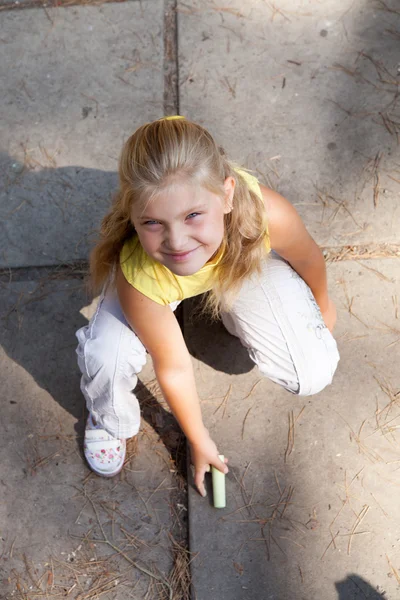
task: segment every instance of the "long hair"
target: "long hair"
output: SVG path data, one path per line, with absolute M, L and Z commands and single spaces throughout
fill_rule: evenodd
M 261 270 L 261 263 L 267 250 L 267 218 L 263 200 L 249 188 L 245 180 L 235 169 L 244 169 L 226 157 L 216 144 L 209 132 L 201 126 L 184 118 L 168 119 L 164 118 L 139 127 L 124 145 L 119 161 L 119 189 L 114 198 L 110 212 L 103 219 L 100 231 L 100 238 L 90 256 L 90 281 L 92 291 L 97 293 L 107 280 L 113 285 L 114 266 L 118 263 L 120 253 L 126 240 L 136 234 L 131 219 L 131 208 L 133 203 L 151 200 L 153 196 L 168 188 L 172 180 L 189 181 L 202 186 L 213 193 L 225 197 L 224 181 L 228 176 L 236 180 L 232 211 L 224 216 L 224 235 L 222 243 L 222 257 L 217 266 L 212 289 L 205 298 L 204 310 L 214 318 L 218 318 L 220 312 L 229 309 L 244 279 Z

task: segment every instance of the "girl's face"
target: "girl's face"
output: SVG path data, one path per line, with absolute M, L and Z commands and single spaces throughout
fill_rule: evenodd
M 218 250 L 223 239 L 224 229 L 224 214 L 230 213 L 235 183 L 234 178 L 230 177 L 224 181 L 225 193 L 225 200 L 202 187 L 186 183 L 175 184 L 146 204 L 144 208 L 140 204 L 132 208 L 132 220 L 142 246 L 148 255 L 165 266 L 176 275 L 185 276 L 194 274 L 204 266 Z

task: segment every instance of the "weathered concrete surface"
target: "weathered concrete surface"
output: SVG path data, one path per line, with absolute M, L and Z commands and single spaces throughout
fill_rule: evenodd
M 396 286 L 365 267 L 380 271 L 397 281 L 400 263 L 384 257 L 378 261 L 342 263 L 330 266 L 331 291 L 340 315 L 336 331 L 342 358 L 333 385 L 315 398 L 297 399 L 265 380 L 256 385 L 259 377 L 237 342 L 219 327 L 191 326 L 186 317 L 186 338 L 196 356 L 197 379 L 207 424 L 220 448 L 230 458 L 231 474 L 227 479 L 228 508 L 219 512 L 190 489 L 190 521 L 191 551 L 199 553 L 192 565 L 195 598 L 300 600 L 399 597 L 397 574 L 400 567 L 397 489 L 400 484 L 396 461 L 400 460 L 396 431 L 400 326 L 395 316 Z M 312 235 L 322 246 L 400 244 L 399 179 L 398 37 L 400 16 L 396 2 L 315 2 L 302 1 L 205 3 L 194 1 L 179 4 L 180 113 L 205 125 L 232 158 L 254 169 L 260 180 L 289 198 L 298 209 Z M 296 418 L 294 449 L 285 461 L 290 413 Z
M 52 599 L 69 590 L 71 599 L 109 585 L 110 591 L 104 598 L 127 598 L 131 592 L 143 599 L 150 585 L 150 598 L 166 587 L 132 565 L 116 551 L 116 547 L 138 565 L 164 580 L 169 578 L 173 562 L 171 535 L 180 538 L 186 510 L 178 501 L 183 479 L 170 457 L 178 453 L 181 440 L 170 428 L 171 418 L 156 398 L 151 365 L 147 365 L 141 377 L 141 397 L 144 418 L 138 440 L 138 448 L 119 475 L 111 480 L 96 477 L 86 466 L 81 450 L 84 419 L 84 403 L 79 388 L 79 375 L 75 360 L 75 330 L 88 322 L 83 315 L 87 302 L 79 279 L 52 280 L 51 273 L 48 277 L 2 285 L 1 303 L 2 343 L 0 378 L 2 405 L 0 452 L 3 457 L 0 480 L 1 491 L 0 518 L 1 527 L 0 574 L 1 598 L 32 597 L 40 592 Z M 104 534 L 115 547 L 104 545 Z
M 227 478 L 227 509 L 212 509 L 211 498 L 204 500 L 191 488 L 189 492 L 190 550 L 199 553 L 192 564 L 194 598 L 226 600 L 276 599 L 280 600 L 374 598 L 398 598 L 399 588 L 392 568 L 399 570 L 400 509 L 398 501 L 400 448 L 398 431 L 400 425 L 399 396 L 400 382 L 398 374 L 400 333 L 399 314 L 394 303 L 400 271 L 399 260 L 381 260 L 330 264 L 329 273 L 332 295 L 338 310 L 337 337 L 341 358 L 333 384 L 314 398 L 294 397 L 267 380 L 261 380 L 258 370 L 252 367 L 238 341 L 221 328 L 186 322 L 186 337 L 196 356 L 196 374 L 206 423 L 220 450 L 229 458 L 231 471 Z M 294 446 L 289 443 L 289 416 L 294 415 Z M 347 311 L 350 303 L 353 315 Z
M 163 114 L 163 2 L 150 0 L 98 6 L 79 6 L 62 9 L 7 11 L 0 12 L 1 43 L 3 51 L 0 72 L 2 83 L 0 94 L 0 165 L 2 176 L 0 195 L 0 265 L 9 267 L 47 265 L 87 258 L 90 236 L 98 226 L 110 202 L 111 194 L 115 191 L 117 162 L 123 142 L 138 126 Z
M 116 186 L 117 159 L 124 140 L 142 123 L 162 116 L 164 107 L 164 2 L 153 0 L 113 4 L 0 12 L 3 59 L 1 65 L 1 113 L 0 266 L 11 269 L 9 275 L 0 274 L 1 296 L 0 307 L 1 339 L 0 384 L 2 392 L 0 502 L 0 598 L 56 597 L 83 598 L 158 598 L 176 591 L 172 575 L 177 551 L 182 562 L 184 548 L 179 549 L 172 540 L 186 541 L 185 474 L 182 469 L 184 441 L 160 395 L 150 363 L 143 371 L 139 388 L 143 419 L 137 445 L 129 443 L 129 459 L 120 475 L 108 481 L 89 472 L 81 453 L 85 417 L 75 353 L 75 330 L 86 323 L 92 309 L 83 291 L 82 273 L 60 270 L 60 264 L 87 258 L 92 236 L 106 210 Z M 52 264 L 53 270 L 35 268 Z M 29 267 L 15 272 L 12 267 Z
M 277 3 L 254 0 L 245 3 L 235 0 L 222 4 L 192 0 L 179 5 L 179 25 L 180 113 L 205 125 L 233 158 L 252 168 L 264 183 L 278 190 L 295 204 L 316 240 L 322 245 L 363 244 L 373 242 L 397 242 L 400 225 L 400 163 L 397 139 L 399 132 L 399 108 L 397 96 L 399 81 L 398 35 L 400 20 L 397 3 L 354 0 L 320 2 L 284 0 Z
M 191 491 L 191 551 L 200 553 L 193 560 L 194 598 L 255 598 L 302 599 L 397 598 L 396 575 L 400 568 L 397 496 L 397 445 L 398 325 L 394 318 L 396 286 L 354 262 L 330 267 L 333 294 L 339 309 L 338 334 L 342 360 L 333 386 L 315 399 L 296 399 L 264 380 L 251 365 L 240 345 L 220 328 L 186 327 L 188 343 L 197 357 L 197 377 L 207 424 L 230 462 L 227 511 L 216 511 Z M 312 234 L 323 245 L 399 241 L 398 181 L 400 177 L 396 135 L 398 115 L 396 104 L 398 15 L 373 2 L 318 3 L 283 1 L 276 5 L 254 0 L 248 3 L 179 5 L 181 113 L 205 124 L 227 151 L 296 203 Z M 162 406 L 146 413 L 157 435 L 145 418 L 139 452 L 121 476 L 110 483 L 90 475 L 80 454 L 83 417 L 74 352 L 74 330 L 85 321 L 78 313 L 86 302 L 76 280 L 57 280 L 31 294 L 39 282 L 39 275 L 3 288 L 1 308 L 5 326 L 0 374 L 3 397 L 1 449 L 4 457 L 1 481 L 1 592 L 6 598 L 39 588 L 51 598 L 70 591 L 70 597 L 120 586 L 102 598 L 145 597 L 148 583 L 154 581 L 147 597 L 158 598 L 159 584 L 104 546 L 98 518 L 106 535 L 140 566 L 167 577 L 172 564 L 166 531 L 180 529 L 186 509 L 173 496 L 183 482 L 170 460 L 179 441 L 162 424 L 171 423 Z M 162 2 L 151 1 L 93 7 L 1 12 L 2 78 L 1 162 L 4 187 L 0 195 L 0 264 L 7 267 L 56 264 L 87 257 L 90 235 L 104 214 L 116 181 L 116 163 L 123 140 L 140 124 L 163 113 Z M 295 425 L 295 446 L 284 462 L 290 410 L 296 418 L 305 406 Z M 395 278 L 400 268 L 392 261 L 362 263 Z M 150 385 L 153 377 L 150 364 L 142 378 Z M 156 401 L 143 389 L 144 403 Z M 392 334 L 379 321 L 396 326 Z M 353 318 L 346 309 L 353 297 Z

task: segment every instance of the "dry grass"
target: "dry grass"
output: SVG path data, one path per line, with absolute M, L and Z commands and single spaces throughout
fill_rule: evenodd
M 35 290 L 26 294 L 33 296 L 39 291 L 43 289 L 49 282 L 56 281 L 62 281 L 72 279 L 84 279 L 89 273 L 89 264 L 85 261 L 77 261 L 69 263 L 60 263 L 53 267 L 35 267 L 34 272 L 37 276 L 32 279 L 37 284 Z M 0 268 L 0 282 L 8 284 L 22 280 L 26 280 L 28 275 L 32 273 L 32 268 L 27 268 L 23 267 L 14 269 L 6 268 Z M 40 276 L 41 272 L 44 275 Z
M 327 262 L 337 262 L 347 260 L 365 260 L 377 258 L 385 258 L 400 257 L 400 244 L 395 244 L 383 243 L 382 244 L 352 245 L 324 247 L 321 248 Z
M 95 517 L 95 521 L 87 533 L 83 537 L 70 533 L 71 537 L 78 540 L 80 550 L 84 548 L 94 551 L 96 558 L 96 564 L 101 563 L 106 570 L 107 578 L 97 577 L 91 584 L 89 588 L 83 586 L 81 578 L 87 578 L 87 570 L 75 558 L 73 566 L 77 586 L 82 588 L 75 600 L 91 600 L 111 590 L 117 591 L 124 597 L 124 593 L 135 589 L 139 582 L 140 578 L 136 581 L 132 580 L 132 567 L 141 575 L 148 578 L 148 589 L 144 597 L 153 600 L 189 600 L 190 578 L 189 566 L 190 562 L 189 554 L 185 543 L 176 541 L 171 532 L 166 532 L 170 542 L 170 551 L 172 555 L 173 566 L 168 576 L 162 575 L 155 565 L 146 565 L 142 560 L 131 555 L 143 556 L 143 550 L 159 545 L 158 539 L 153 539 L 151 544 L 137 537 L 135 533 L 130 531 L 132 524 L 132 518 L 122 512 L 116 501 L 102 502 L 96 499 L 84 487 L 79 491 L 85 501 L 81 512 L 90 506 Z M 150 494 L 146 500 L 141 497 L 148 515 L 151 499 L 165 483 L 165 478 Z M 100 560 L 98 558 L 102 546 L 113 552 Z M 122 571 L 124 561 L 130 566 L 127 571 Z M 106 517 L 106 523 L 101 515 L 101 510 Z M 162 530 L 158 536 L 163 535 Z
M 396 137 L 397 144 L 399 144 L 400 138 L 400 122 L 395 120 L 388 112 L 383 112 L 379 114 L 383 124 L 383 125 L 389 133 L 391 135 Z
M 193 559 L 190 552 L 183 546 L 177 542 L 172 537 L 172 548 L 174 560 L 174 566 L 168 578 L 173 592 L 173 600 L 190 600 L 190 588 L 191 584 L 190 571 L 190 564 Z
M 137 455 L 139 450 L 138 436 L 134 436 L 134 437 L 129 438 L 126 443 L 126 454 L 125 465 L 130 463 Z
M 336 550 L 338 549 L 337 542 L 338 538 L 343 537 L 348 537 L 347 552 L 350 555 L 352 542 L 355 535 L 368 534 L 370 532 L 357 532 L 358 528 L 370 509 L 369 505 L 364 505 L 358 514 L 352 507 L 352 499 L 360 500 L 351 492 L 351 488 L 355 482 L 359 481 L 360 476 L 364 469 L 364 467 L 353 476 L 350 482 L 348 482 L 347 475 L 347 471 L 345 471 L 344 478 L 344 486 L 342 486 L 345 491 L 345 498 L 341 500 L 342 505 L 329 525 L 330 540 L 320 559 L 323 560 L 331 547 Z M 355 520 L 352 525 L 350 531 L 346 531 L 347 527 L 336 525 L 335 529 L 339 527 L 335 533 L 333 533 L 333 527 L 347 507 L 350 514 L 354 516 Z M 344 529 L 343 533 L 340 532 Z
M 372 86 L 376 91 L 383 91 L 371 81 L 362 75 L 360 69 L 347 67 L 339 63 L 334 63 L 331 68 L 334 70 L 339 70 L 343 72 L 347 75 L 354 78 L 358 82 L 362 83 L 362 82 Z
M 399 313 L 398 310 L 398 299 L 397 295 L 393 295 L 392 298 L 392 300 L 394 308 L 394 317 L 397 321 Z
M 391 7 L 385 2 L 382 0 L 375 0 L 377 6 L 380 10 L 400 15 L 400 9 L 396 9 Z
M 400 447 L 395 435 L 400 426 L 396 423 L 400 417 L 400 391 L 395 391 L 389 382 L 380 380 L 377 376 L 374 377 L 383 393 L 387 396 L 388 400 L 384 406 L 380 409 L 378 402 L 376 408 L 374 417 L 375 427 L 370 435 L 373 435 L 379 432 L 392 448 L 398 452 Z M 396 411 L 394 417 L 392 411 Z
M 354 311 L 353 309 L 354 297 L 350 297 L 347 289 L 347 285 L 346 280 L 342 279 L 338 281 L 338 283 L 343 286 L 346 302 L 346 307 L 350 315 L 356 319 L 363 325 L 368 329 L 370 329 L 370 327 L 366 324 L 364 320 L 359 317 Z
M 243 421 L 242 426 L 241 438 L 243 441 L 244 437 L 245 423 L 250 413 L 254 406 L 255 402 L 254 400 L 253 403 L 247 411 Z M 264 379 L 259 379 L 252 387 L 248 394 L 242 399 L 242 402 L 248 399 L 253 393 L 256 388 L 263 380 Z
M 288 433 L 287 445 L 284 456 L 284 462 L 286 463 L 288 458 L 292 452 L 294 448 L 295 438 L 295 425 L 305 410 L 305 405 L 299 413 L 295 419 L 293 411 L 290 411 L 288 415 L 289 424 Z
M 99 515 L 99 510 L 97 505 L 91 496 L 84 489 L 83 491 L 85 500 L 88 500 L 92 508 L 96 518 L 97 525 L 101 534 L 99 538 L 88 537 L 88 533 L 84 537 L 70 534 L 73 538 L 79 539 L 81 543 L 88 542 L 91 544 L 103 544 L 111 549 L 118 557 L 122 558 L 130 565 L 150 578 L 160 583 L 167 588 L 169 593 L 168 598 L 172 600 L 172 590 L 170 585 L 164 577 L 139 564 L 138 560 L 133 560 L 128 554 L 126 548 L 118 545 L 114 541 L 106 532 Z
M 382 152 L 378 152 L 369 167 L 373 181 L 373 200 L 374 208 L 376 208 L 378 204 L 380 189 L 380 176 L 379 169 L 383 154 Z
M 396 579 L 398 584 L 400 585 L 400 576 L 397 570 L 393 565 L 390 560 L 387 554 L 386 555 L 387 561 L 392 572 Z
M 371 271 L 372 272 L 381 280 L 386 281 L 392 283 L 394 283 L 395 280 L 388 277 L 376 269 L 364 264 L 361 262 L 357 260 L 355 260 L 355 262 L 367 270 Z
M 217 12 L 223 12 L 234 15 L 235 16 L 239 18 L 245 18 L 245 16 L 243 13 L 236 9 L 224 6 L 219 6 L 214 3 L 206 7 Z
M 23 561 L 25 569 L 23 573 L 12 568 L 7 584 L 14 585 L 13 599 L 20 600 L 51 599 L 61 597 L 67 597 L 76 600 L 94 600 L 107 593 L 123 587 L 127 590 L 134 589 L 134 585 L 128 584 L 129 571 L 115 572 L 115 566 L 111 560 L 98 558 L 95 551 L 86 544 L 81 544 L 69 555 L 67 560 L 58 560 L 52 557 L 40 570 L 23 554 Z
M 266 2 L 266 4 L 270 9 L 272 14 L 271 15 L 271 22 L 275 20 L 273 19 L 278 15 L 279 15 L 285 19 L 286 21 L 291 22 L 291 19 L 285 14 L 286 12 L 276 6 L 276 4 L 272 2 Z
M 349 538 L 347 552 L 348 555 L 350 555 L 352 541 L 357 529 L 367 514 L 370 508 L 368 505 L 365 505 L 357 516 L 352 528 Z
M 77 544 L 66 560 L 59 556 L 50 558 L 44 566 L 36 567 L 26 555 L 20 568 L 18 540 L 13 540 L 8 552 L 8 561 L 14 560 L 7 584 L 13 588 L 13 598 L 20 600 L 48 599 L 66 597 L 76 600 L 111 600 L 117 596 L 126 599 L 139 597 L 151 600 L 190 600 L 190 557 L 186 547 L 187 529 L 181 518 L 186 496 L 186 489 L 179 489 L 178 480 L 181 476 L 175 469 L 171 475 L 173 463 L 168 464 L 167 476 L 153 489 L 139 489 L 134 484 L 134 471 L 128 468 L 129 462 L 134 469 L 134 460 L 138 454 L 138 437 L 128 441 L 127 461 L 121 474 L 111 481 L 99 485 L 92 473 L 85 478 L 74 499 L 82 500 L 74 525 L 70 525 L 69 537 Z M 49 452 L 45 455 L 37 446 L 35 437 L 30 442 L 29 460 L 30 470 L 36 472 L 39 468 L 43 468 L 58 454 Z M 152 507 L 152 503 L 161 491 L 167 494 L 171 517 L 166 530 L 164 524 L 157 532 L 158 510 Z M 162 573 L 148 557 L 160 543 L 163 552 L 170 554 L 172 567 L 167 574 Z M 137 536 L 137 518 L 150 518 L 157 533 L 150 541 Z M 117 499 L 133 493 L 137 507 L 132 515 Z M 151 441 L 154 452 L 158 453 L 156 441 L 160 438 L 153 432 Z M 65 436 L 58 434 L 44 436 L 46 443 Z M 156 395 L 158 391 L 156 383 L 152 380 L 148 385 Z M 81 534 L 84 523 L 89 523 L 87 532 Z M 139 499 L 144 506 L 141 510 Z M 150 403 L 149 392 L 146 399 Z M 71 541 L 67 538 L 67 548 Z
M 365 227 L 359 223 L 355 218 L 350 210 L 346 201 L 344 200 L 340 200 L 336 198 L 325 190 L 319 188 L 314 184 L 318 201 L 322 204 L 323 209 L 321 219 L 321 224 L 325 223 L 325 213 L 328 208 L 333 208 L 327 220 L 330 222 L 334 222 L 338 215 L 340 210 L 344 211 L 352 220 L 358 229 L 362 231 Z
M 228 401 L 232 391 L 232 385 L 231 383 L 221 403 L 214 412 L 214 416 L 223 406 L 223 409 L 222 418 L 224 418 L 226 411 L 228 403 Z
M 390 86 L 394 86 L 397 93 L 399 83 L 395 76 L 392 75 L 382 62 L 375 59 L 370 56 L 363 51 L 359 52 L 359 56 L 365 59 L 371 63 L 374 67 L 376 71 L 377 76 L 379 80 L 382 84 L 386 84 Z M 396 99 L 397 95 L 396 93 L 395 97 Z
M 294 487 L 289 485 L 282 488 L 276 474 L 275 479 L 278 494 L 276 499 L 272 504 L 267 501 L 254 502 L 254 485 L 251 494 L 248 493 L 244 481 L 252 463 L 249 463 L 240 479 L 231 471 L 239 487 L 242 498 L 243 504 L 238 508 L 232 512 L 221 517 L 220 520 L 243 524 L 258 524 L 260 528 L 260 537 L 250 537 L 246 542 L 242 543 L 235 556 L 238 558 L 244 547 L 251 543 L 260 542 L 265 546 L 267 561 L 271 558 L 272 545 L 275 545 L 284 556 L 286 556 L 286 552 L 279 543 L 278 539 L 285 539 L 301 547 L 303 547 L 294 540 L 286 536 L 288 531 L 293 530 L 299 531 L 303 533 L 287 514 L 288 508 L 291 506 L 294 493 Z M 280 535 L 281 528 L 286 534 L 285 536 Z M 243 511 L 247 512 L 247 518 L 243 518 L 246 516 Z
M 366 419 L 363 420 L 358 430 L 353 429 L 352 427 L 341 414 L 334 410 L 350 430 L 350 441 L 355 441 L 358 447 L 360 455 L 362 454 L 373 464 L 380 462 L 385 462 L 381 455 L 377 453 L 374 449 L 369 447 L 364 441 L 368 436 L 362 437 L 362 432 L 368 420 Z
M 400 41 L 400 31 L 399 31 L 392 29 L 386 29 L 385 31 L 390 35 L 396 39 L 399 39 Z
M 225 85 L 233 98 L 236 98 L 236 91 L 237 81 L 236 79 L 234 83 L 231 83 L 227 77 L 225 75 L 222 80 L 221 80 L 224 86 Z
M 19 331 L 22 327 L 25 309 L 33 303 L 39 302 L 60 291 L 60 287 L 54 284 L 56 281 L 62 283 L 67 280 L 74 279 L 78 280 L 76 287 L 68 287 L 68 294 L 74 293 L 77 290 L 84 290 L 84 284 L 81 280 L 87 277 L 87 264 L 81 261 L 68 264 L 60 264 L 56 267 L 52 268 L 42 267 L 35 268 L 32 275 L 32 269 L 27 268 L 15 269 L 0 269 L 0 287 L 16 295 L 16 300 L 7 311 L 0 315 L 0 319 L 7 322 L 10 317 L 15 317 Z M 15 293 L 10 286 L 13 282 L 26 281 L 26 279 L 30 280 L 33 285 L 33 290 L 27 287 L 26 291 Z

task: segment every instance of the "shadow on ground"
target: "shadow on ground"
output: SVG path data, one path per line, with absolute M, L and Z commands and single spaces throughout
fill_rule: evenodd
M 385 595 L 380 593 L 373 588 L 363 579 L 355 574 L 351 574 L 346 579 L 335 584 L 336 589 L 338 593 L 338 600 L 360 600 L 364 599 L 373 600 L 387 600 Z
M 90 245 L 90 235 L 98 226 L 110 203 L 111 196 L 117 185 L 117 174 L 75 167 L 37 170 L 28 168 L 4 153 L 0 155 L 0 164 L 6 176 L 2 195 L 9 200 L 2 203 L 3 229 L 1 237 L 3 254 L 14 248 L 26 255 L 19 270 L 11 272 L 4 268 L 1 275 L 0 284 L 2 288 L 1 319 L 4 325 L 2 344 L 8 356 L 27 371 L 41 388 L 47 391 L 63 409 L 82 421 L 83 417 L 83 404 L 79 386 L 79 374 L 75 354 L 76 340 L 74 332 L 88 322 L 81 312 L 82 308 L 91 303 L 83 279 L 87 275 L 86 266 Z M 217 370 L 229 373 L 242 373 L 251 369 L 252 365 L 239 341 L 229 335 L 220 323 L 210 324 L 196 318 L 196 326 L 206 327 L 212 339 L 218 339 L 218 346 L 211 348 L 198 348 L 195 340 L 189 340 L 188 345 L 193 354 Z M 58 266 L 50 268 L 38 267 L 35 261 L 36 256 L 53 266 L 57 252 L 52 251 L 58 242 L 69 244 L 72 238 L 75 244 L 73 255 L 74 263 L 58 256 Z M 83 245 L 77 242 L 76 222 L 85 230 Z M 17 239 L 14 234 L 17 229 L 21 233 Z M 197 305 L 194 301 L 189 310 Z
M 75 331 L 89 322 L 80 312 L 86 304 L 84 285 L 72 268 L 70 273 L 62 273 L 44 268 L 20 272 L 14 282 L 6 282 L 4 273 L 0 280 L 3 291 L 1 305 L 2 345 L 7 357 L 2 364 L 10 366 L 1 373 L 10 422 L 17 424 L 22 439 L 32 430 L 39 428 L 43 434 L 50 434 L 62 429 L 60 411 L 55 411 L 52 405 L 53 400 L 76 419 L 75 429 L 78 437 L 80 452 L 86 414 L 83 397 L 80 391 L 80 373 L 77 365 L 75 351 L 77 343 Z M 176 421 L 140 380 L 135 390 L 141 404 L 143 417 L 163 440 L 172 457 L 176 458 L 178 447 L 182 444 L 176 435 L 170 433 L 177 430 Z M 40 393 L 37 403 L 33 397 L 26 398 L 27 386 L 34 390 L 37 386 L 49 394 L 50 401 Z M 179 458 L 176 465 L 181 475 L 185 475 L 185 466 Z M 35 385 L 29 384 L 29 377 L 33 378 Z M 17 366 L 23 367 L 23 373 Z
M 250 371 L 254 368 L 254 364 L 249 358 L 248 353 L 239 340 L 228 332 L 221 321 L 212 321 L 200 313 L 204 297 L 189 299 L 183 303 L 185 318 L 185 323 L 190 331 L 190 335 L 186 333 L 185 340 L 188 348 L 191 355 L 215 370 L 230 375 L 236 375 L 246 373 Z
M 79 260 L 87 260 L 89 249 L 100 223 L 110 204 L 112 194 L 118 186 L 116 173 L 74 166 L 57 168 L 42 168 L 26 161 L 21 162 L 3 152 L 0 155 L 0 168 L 3 175 L 0 191 L 0 264 L 5 267 L 52 266 Z
M 186 459 L 185 442 L 172 415 L 165 410 L 154 386 L 139 382 L 136 391 L 140 400 L 144 422 L 138 437 L 139 446 L 128 444 L 128 455 L 124 470 L 112 480 L 96 477 L 88 470 L 82 455 L 82 440 L 85 417 L 84 401 L 79 388 L 80 376 L 75 357 L 75 330 L 88 322 L 80 311 L 88 302 L 78 268 L 60 273 L 58 269 L 40 268 L 15 271 L 13 281 L 3 272 L 0 276 L 0 325 L 2 333 L 0 355 L 0 385 L 2 390 L 1 451 L 7 459 L 0 477 L 3 501 L 0 507 L 0 521 L 4 523 L 0 553 L 0 579 L 3 593 L 17 589 L 28 589 L 32 582 L 25 582 L 31 568 L 41 570 L 51 556 L 68 563 L 58 562 L 54 582 L 60 582 L 74 551 L 79 557 L 94 545 L 83 543 L 86 534 L 96 539 L 103 531 L 93 531 L 93 519 L 98 519 L 86 506 L 86 492 L 96 501 L 103 527 L 108 527 L 110 516 L 115 520 L 118 540 L 123 539 L 117 527 L 118 523 L 147 544 L 139 553 L 143 564 L 153 561 L 166 573 L 170 568 L 171 555 L 169 535 L 180 536 L 186 515 L 182 506 L 185 501 Z M 87 576 L 82 585 L 91 585 Z M 121 562 L 121 573 L 127 566 Z M 80 545 L 73 536 L 83 540 Z M 138 575 L 131 569 L 133 579 Z M 171 505 L 176 512 L 169 513 Z

